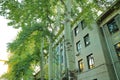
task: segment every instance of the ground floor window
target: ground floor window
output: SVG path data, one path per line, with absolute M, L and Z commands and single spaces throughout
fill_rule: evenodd
M 83 60 L 84 59 L 82 59 L 78 61 L 78 65 L 80 73 L 81 72 L 83 72 L 84 67 Z
M 120 43 L 119 41 L 116 45 L 115 43 L 115 48 L 117 55 L 120 61 Z
M 94 58 L 92 52 L 91 54 L 87 56 L 88 66 L 89 69 L 91 69 L 95 67 Z

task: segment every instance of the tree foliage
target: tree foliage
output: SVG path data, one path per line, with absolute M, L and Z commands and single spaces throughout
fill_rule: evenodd
M 65 1 L 63 0 L 2 0 L 0 3 L 0 15 L 4 16 L 11 21 L 7 24 L 14 27 L 15 28 L 20 28 L 21 30 L 18 34 L 16 38 L 13 42 L 8 44 L 8 51 L 10 51 L 11 55 L 8 62 L 7 62 L 9 65 L 9 69 L 8 73 L 4 77 L 8 78 L 10 80 L 21 80 L 22 77 L 25 80 L 29 80 L 34 78 L 32 77 L 31 77 L 34 70 L 33 66 L 31 65 L 37 65 L 38 62 L 39 64 L 40 58 L 40 45 L 42 41 L 43 37 L 44 37 L 45 44 L 44 48 L 48 48 L 47 47 L 49 44 L 49 38 L 52 38 L 53 40 L 54 34 L 54 33 L 56 26 L 59 26 L 60 29 L 63 25 L 61 24 L 64 23 L 66 14 L 66 8 Z M 71 21 L 72 25 L 78 21 L 84 19 L 88 23 L 90 23 L 92 17 L 93 20 L 97 18 L 98 14 L 98 12 L 101 12 L 105 10 L 111 3 L 112 2 L 108 2 L 105 0 L 72 0 L 72 3 L 71 8 L 72 6 L 71 15 Z
M 49 34 L 47 35 L 52 34 L 48 31 L 47 31 L 43 33 L 43 32 L 42 28 L 43 29 L 40 25 L 38 26 L 39 25 L 35 25 L 31 27 L 27 27 L 20 31 L 17 38 L 11 43 L 8 44 L 8 50 L 9 50 L 11 54 L 8 62 L 7 62 L 9 65 L 9 69 L 7 75 L 6 73 L 6 78 L 8 78 L 10 80 L 21 80 L 22 77 L 25 80 L 30 80 L 30 75 L 31 76 L 33 76 L 35 66 L 32 65 L 36 65 L 39 64 L 40 56 L 41 56 L 40 53 L 40 49 L 41 45 L 40 44 L 42 40 L 40 36 L 42 36 L 46 34 Z M 47 43 L 45 43 L 45 48 L 47 48 L 48 43 L 47 39 L 45 39 L 43 40 Z M 32 80 L 34 78 L 32 77 L 31 77 Z M 47 38 L 47 36 L 45 37 Z

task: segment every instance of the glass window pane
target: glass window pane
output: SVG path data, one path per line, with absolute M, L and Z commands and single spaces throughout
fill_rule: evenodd
M 87 47 L 90 43 L 90 40 L 89 35 L 88 33 L 84 38 L 85 47 L 86 45 Z
M 94 60 L 93 54 L 91 54 L 87 56 L 88 66 L 89 70 L 90 69 L 94 68 L 94 63 L 95 65 Z
M 81 23 L 82 30 L 83 29 L 87 26 L 86 25 L 85 20 L 82 20 Z
M 77 53 L 78 52 L 82 51 L 81 50 L 81 44 L 79 40 L 76 44 Z
M 110 33 L 112 34 L 118 31 L 119 29 L 114 19 L 111 20 L 111 21 L 107 23 L 108 28 Z
M 79 70 L 81 73 L 84 69 L 83 59 L 79 60 L 78 63 Z
M 79 32 L 79 27 L 77 25 L 74 30 L 75 36 L 77 36 Z
M 119 61 L 120 59 L 120 43 L 119 41 L 116 45 L 115 43 L 115 48 Z

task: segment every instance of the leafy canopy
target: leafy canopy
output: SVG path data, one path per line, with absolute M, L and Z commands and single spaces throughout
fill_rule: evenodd
M 7 74 L 3 76 L 10 80 L 21 80 L 22 77 L 25 80 L 33 80 L 32 74 L 34 71 L 33 65 L 37 65 L 40 61 L 40 59 L 39 59 L 41 55 L 40 50 L 43 37 L 44 37 L 44 39 L 45 45 L 43 49 L 46 48 L 46 50 L 48 49 L 49 41 L 50 37 L 53 41 L 54 34 L 57 29 L 61 29 L 65 20 L 66 12 L 66 6 L 65 1 L 67 0 L 1 0 L 0 3 L 0 15 L 4 16 L 11 21 L 7 24 L 14 27 L 15 28 L 19 28 L 21 29 L 16 38 L 13 42 L 8 44 L 8 51 L 10 51 L 11 55 L 8 62 L 7 62 L 9 65 L 9 70 Z M 97 18 L 98 14 L 98 12 L 101 12 L 105 10 L 112 2 L 109 2 L 105 0 L 72 0 L 72 6 L 71 4 L 72 9 L 70 13 L 71 13 L 71 22 L 73 26 L 77 21 L 84 19 L 87 23 L 90 23 L 92 17 L 93 20 Z M 48 75 L 47 73 L 46 77 Z

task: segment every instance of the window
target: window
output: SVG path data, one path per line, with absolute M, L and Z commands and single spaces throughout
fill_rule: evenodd
M 74 30 L 75 36 L 77 36 L 79 32 L 79 27 L 77 25 Z
M 80 73 L 81 72 L 83 72 L 84 68 L 83 59 L 82 59 L 78 61 L 78 65 Z
M 81 48 L 81 44 L 79 40 L 76 44 L 77 53 L 78 52 L 80 52 Z
M 60 52 L 59 51 L 59 46 L 57 46 L 56 49 L 56 53 Z
M 93 54 L 91 54 L 87 56 L 88 66 L 89 70 L 90 69 L 94 68 L 95 64 L 94 63 L 94 59 Z
M 63 43 L 60 44 L 60 48 L 62 51 L 63 47 Z
M 90 40 L 89 35 L 88 33 L 85 37 L 84 35 L 84 39 L 85 47 L 89 45 L 90 44 Z
M 61 63 L 63 63 L 63 54 L 61 57 Z
M 82 30 L 83 29 L 87 26 L 86 25 L 85 20 L 82 20 L 81 23 Z
M 111 20 L 111 21 L 107 23 L 108 29 L 111 34 L 112 34 L 118 31 L 119 29 L 114 19 Z
M 120 60 L 120 42 L 119 42 L 115 45 L 115 49 L 119 60 Z

